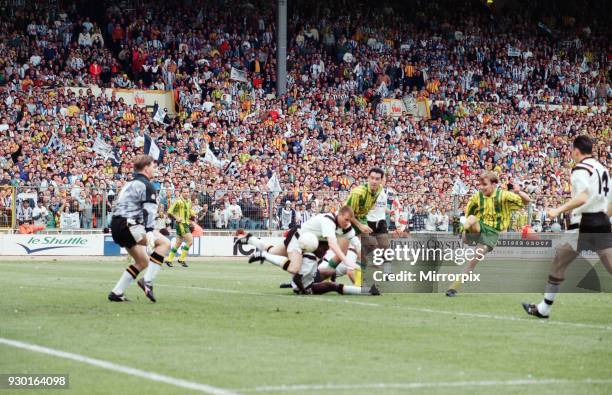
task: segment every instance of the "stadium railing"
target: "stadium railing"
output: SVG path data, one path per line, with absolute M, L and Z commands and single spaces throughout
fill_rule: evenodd
M 346 200 L 349 191 L 318 191 L 296 190 L 277 192 L 264 192 L 249 189 L 233 190 L 217 189 L 213 190 L 201 189 L 193 192 L 191 198 L 197 212 L 196 221 L 201 228 L 209 232 L 224 232 L 233 231 L 240 228 L 259 232 L 284 230 L 303 222 L 312 216 L 322 212 L 336 211 Z M 0 229 L 17 229 L 25 221 L 35 225 L 44 226 L 46 231 L 76 232 L 96 232 L 108 227 L 116 192 L 109 189 L 77 187 L 73 185 L 49 186 L 38 186 L 0 187 Z M 431 230 L 435 219 L 435 231 L 452 231 L 453 217 L 462 215 L 469 196 L 454 195 L 450 192 L 445 194 L 390 193 L 386 218 L 389 229 L 393 230 L 403 220 L 411 231 L 422 231 Z M 533 203 L 513 214 L 509 231 L 521 231 L 524 225 L 545 226 L 543 207 L 549 207 L 560 202 L 561 196 L 536 195 Z M 160 214 L 169 228 L 173 225 L 166 213 L 173 200 L 179 196 L 179 190 L 161 188 L 158 194 L 160 206 Z
M 79 229 L 103 229 L 107 224 L 109 205 L 112 201 L 112 196 L 106 191 L 99 188 L 77 187 L 73 185 L 61 185 L 57 186 L 50 185 L 46 186 L 19 186 L 14 188 L 13 211 L 13 227 L 16 228 L 25 223 L 42 226 L 48 229 L 74 230 Z

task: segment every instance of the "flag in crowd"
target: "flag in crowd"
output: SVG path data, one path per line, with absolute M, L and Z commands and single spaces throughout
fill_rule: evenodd
M 274 172 L 269 180 L 267 184 L 268 190 L 273 193 L 274 198 L 279 195 L 282 190 L 279 179 L 276 173 L 277 172 Z
M 209 146 L 207 146 L 205 156 L 203 159 L 204 161 L 209 163 L 218 168 L 223 168 L 225 163 L 225 162 L 218 159 L 212 151 Z
M 147 134 L 145 134 L 144 137 L 144 153 L 153 157 L 155 161 L 160 162 L 162 158 L 162 151 L 153 139 Z
M 112 146 L 104 141 L 100 136 L 97 136 L 94 142 L 92 149 L 95 153 L 103 157 L 104 160 L 111 159 L 115 162 L 119 163 L 120 161 L 118 157 L 114 151 Z
M 457 178 L 454 183 L 451 194 L 454 195 L 465 196 L 468 192 L 468 188 L 464 182 L 461 179 Z
M 53 150 L 60 153 L 64 151 L 64 146 L 61 140 L 57 135 L 57 134 L 53 133 L 47 145 L 47 149 L 49 150 Z
M 160 107 L 158 103 L 155 103 L 153 110 L 154 118 L 153 116 L 154 121 L 165 125 L 169 124 L 170 121 L 167 113 L 167 109 L 165 108 Z

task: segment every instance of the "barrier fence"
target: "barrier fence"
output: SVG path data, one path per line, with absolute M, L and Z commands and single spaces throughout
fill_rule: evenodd
M 344 203 L 348 195 L 348 191 L 313 191 L 297 190 L 274 193 L 255 190 L 227 190 L 217 189 L 193 191 L 191 197 L 196 215 L 194 220 L 203 230 L 216 231 L 231 230 L 241 228 L 251 230 L 283 230 L 302 223 L 318 213 L 334 211 Z M 116 194 L 113 189 L 87 188 L 70 185 L 0 187 L 0 228 L 13 229 L 21 233 L 30 233 L 44 229 L 58 231 L 94 231 L 108 227 L 112 213 L 112 207 Z M 462 214 L 469 197 L 446 194 L 426 194 L 392 193 L 388 198 L 386 219 L 390 230 L 395 229 L 396 221 L 403 220 L 410 231 L 452 231 L 453 217 Z M 545 218 L 544 207 L 557 206 L 563 199 L 559 196 L 537 195 L 533 197 L 533 203 L 513 214 L 509 231 L 520 231 L 526 224 L 530 224 L 538 231 L 546 231 L 554 223 Z M 173 224 L 166 211 L 179 194 L 179 190 L 160 188 L 158 192 L 159 201 L 158 226 L 172 228 Z M 563 221 L 559 219 L 559 226 L 563 229 Z

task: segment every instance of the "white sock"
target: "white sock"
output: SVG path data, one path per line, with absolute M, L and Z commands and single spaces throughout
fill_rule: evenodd
M 149 262 L 149 264 L 146 271 L 144 275 L 144 281 L 147 283 L 152 283 L 157 274 L 161 269 L 161 265 L 158 264 L 154 262 Z
M 284 265 L 288 260 L 288 258 L 284 256 L 276 255 L 263 251 L 262 254 L 263 258 L 272 264 L 278 266 L 282 268 Z
M 264 251 L 267 245 L 268 244 L 261 239 L 261 238 L 253 236 L 251 236 L 247 244 L 251 245 L 255 247 L 260 250 Z
M 122 275 L 112 291 L 114 294 L 119 295 L 123 294 L 134 278 L 133 277 L 127 270 L 122 273 Z
M 540 314 L 548 316 L 552 307 L 554 301 L 559 290 L 560 284 L 552 284 L 548 282 L 545 288 L 544 298 L 537 306 L 538 310 Z
M 348 285 L 344 285 L 343 288 L 343 294 L 350 295 L 361 295 L 362 293 L 362 289 L 360 286 Z
M 547 304 L 544 300 L 537 305 L 537 309 L 539 313 L 546 316 L 550 314 L 551 305 Z
M 387 261 L 386 260 L 383 264 L 383 273 L 388 274 L 394 273 L 392 267 L 391 262 Z
M 346 255 L 345 261 L 344 262 L 347 267 L 353 269 L 357 267 L 357 262 L 356 264 L 357 259 L 357 255 L 355 251 L 351 250 L 349 250 Z
M 343 263 L 340 263 L 336 268 L 336 276 L 337 278 L 347 274 L 348 270 L 347 266 Z

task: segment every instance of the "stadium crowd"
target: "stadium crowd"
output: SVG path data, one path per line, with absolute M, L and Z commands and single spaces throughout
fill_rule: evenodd
M 503 184 L 519 182 L 537 198 L 531 218 L 544 223 L 544 208 L 569 193 L 570 141 L 576 134 L 587 133 L 598 140 L 597 157 L 609 167 L 612 163 L 610 124 L 607 104 L 611 96 L 609 26 L 599 23 L 597 7 L 572 17 L 558 10 L 536 19 L 542 11 L 527 3 L 517 13 L 494 14 L 482 2 L 418 1 L 412 10 L 363 4 L 300 2 L 288 18 L 288 93 L 276 96 L 275 15 L 264 3 L 220 2 L 213 4 L 160 2 L 141 10 L 110 7 L 101 21 L 83 17 L 74 6 L 53 13 L 44 9 L 19 9 L 9 18 L 2 18 L 0 37 L 0 226 L 8 222 L 9 208 L 14 202 L 18 222 L 51 227 L 104 227 L 102 213 L 111 213 L 113 197 L 131 174 L 130 159 L 143 151 L 146 133 L 164 151 L 156 184 L 162 205 L 166 207 L 179 187 L 188 186 L 193 190 L 199 222 L 205 229 L 283 227 L 307 219 L 309 215 L 336 207 L 351 187 L 363 181 L 366 170 L 375 165 L 385 169 L 389 186 L 410 216 L 413 229 L 444 229 L 453 210 L 463 207 L 463 199 L 451 196 L 460 179 L 470 193 L 477 187 L 477 174 L 484 168 L 500 172 Z M 151 109 L 130 105 L 113 95 L 94 95 L 93 87 L 173 90 L 178 114 L 164 123 L 154 120 Z M 385 116 L 380 110 L 383 99 L 408 97 L 430 99 L 429 117 Z M 92 149 L 98 137 L 114 148 L 113 154 L 102 157 Z M 269 181 L 275 174 L 283 191 L 270 199 Z M 232 77 L 231 68 L 247 71 L 245 82 Z M 1 185 L 17 187 L 18 202 L 11 201 L 11 191 Z M 515 227 L 528 221 L 524 212 Z

